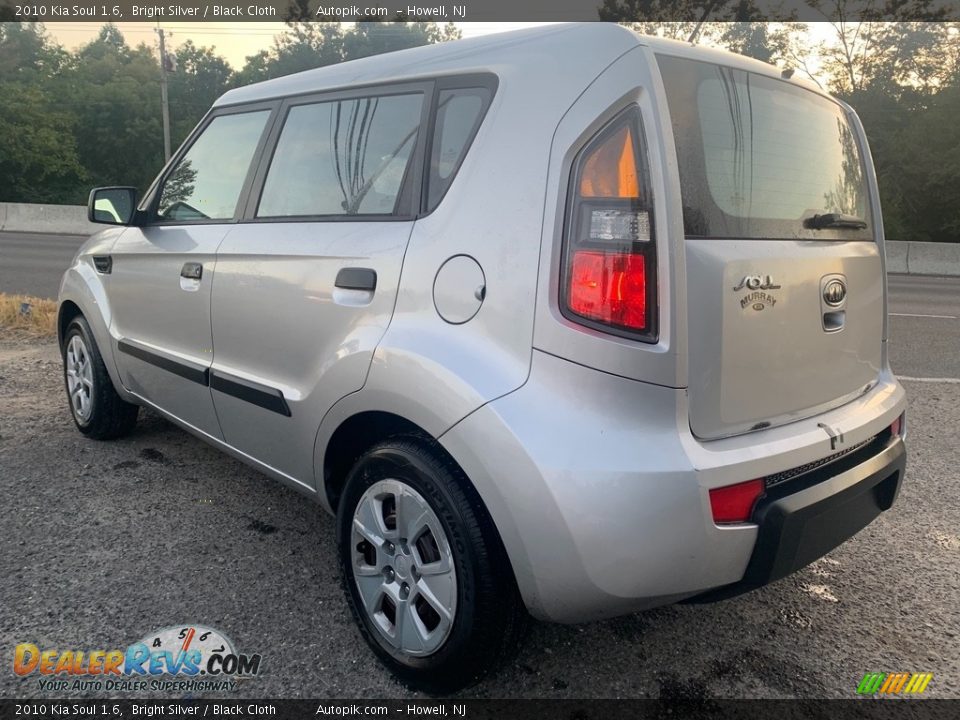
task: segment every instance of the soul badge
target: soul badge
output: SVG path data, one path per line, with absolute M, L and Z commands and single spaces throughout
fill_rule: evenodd
M 771 275 L 745 275 L 733 289 L 734 293 L 745 289 L 749 291 L 747 295 L 740 299 L 741 310 L 749 307 L 758 312 L 775 305 L 777 301 L 774 296 L 764 291 L 768 290 L 781 289 L 781 285 L 776 283 Z

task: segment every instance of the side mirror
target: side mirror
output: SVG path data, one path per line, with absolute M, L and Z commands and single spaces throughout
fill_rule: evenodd
M 105 187 L 92 190 L 89 196 L 88 205 L 88 218 L 90 222 L 114 225 L 130 225 L 135 214 L 138 192 L 136 188 L 130 187 Z

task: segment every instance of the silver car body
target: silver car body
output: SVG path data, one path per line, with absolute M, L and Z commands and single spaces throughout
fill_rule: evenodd
M 904 412 L 905 397 L 887 362 L 884 242 L 872 164 L 864 152 L 873 216 L 871 242 L 829 242 L 811 252 L 807 241 L 685 240 L 676 151 L 657 54 L 715 63 L 780 80 L 778 69 L 739 56 L 643 37 L 611 24 L 550 27 L 409 50 L 286 77 L 230 91 L 217 101 L 212 112 L 250 105 L 275 113 L 286 98 L 395 84 L 414 86 L 452 75 L 487 72 L 497 78 L 496 93 L 455 180 L 438 208 L 423 217 L 395 222 L 226 222 L 108 229 L 89 240 L 62 279 L 61 307 L 85 313 L 115 386 L 125 399 L 153 408 L 189 431 L 336 511 L 337 487 L 328 462 L 346 432 L 384 417 L 399 418 L 439 441 L 474 484 L 501 535 L 524 601 L 535 617 L 573 622 L 650 607 L 741 581 L 759 538 L 757 524 L 716 525 L 710 514 L 710 489 L 807 465 L 877 436 Z M 655 207 L 660 330 L 656 343 L 641 343 L 578 326 L 559 312 L 560 256 L 569 174 L 579 151 L 621 108 L 640 106 Z M 820 281 L 830 272 L 846 276 L 850 291 L 845 335 L 803 330 L 805 313 L 820 323 L 819 309 L 802 299 L 821 296 Z M 752 275 L 776 279 L 781 313 L 757 313 L 746 329 L 733 287 Z M 192 381 L 189 372 L 220 374 L 266 392 L 280 391 L 287 414 Z M 334 288 L 339 270 L 360 265 L 377 271 L 376 292 Z M 827 478 L 819 489 L 839 494 L 863 478 L 863 467 Z M 181 375 L 142 360 L 144 351 L 180 364 Z M 195 282 L 177 276 L 188 261 L 203 264 L 203 277 Z M 902 440 L 894 438 L 873 465 L 902 456 Z M 97 273 L 92 257 L 112 255 L 113 273 Z M 866 148 L 862 130 L 850 111 L 859 144 Z

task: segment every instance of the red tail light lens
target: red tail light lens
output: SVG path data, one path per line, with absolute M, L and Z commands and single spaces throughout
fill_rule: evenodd
M 903 421 L 904 417 L 902 413 L 902 415 L 896 418 L 890 427 L 890 431 L 892 438 L 900 435 L 903 428 Z
M 755 504 L 763 494 L 765 487 L 762 479 L 755 479 L 743 483 L 712 489 L 709 492 L 712 513 L 714 522 L 718 524 L 737 523 L 747 522 L 750 518 Z
M 570 310 L 578 315 L 610 325 L 638 330 L 646 329 L 646 280 L 645 257 L 639 254 L 625 253 L 608 253 L 592 251 L 576 251 L 573 256 L 570 273 L 570 285 L 568 301 Z
M 564 315 L 575 322 L 606 332 L 651 342 L 657 341 L 656 256 L 653 229 L 653 211 L 639 109 L 633 106 L 615 118 L 588 143 L 575 164 L 572 177 L 564 245 L 564 278 L 561 288 L 561 309 Z

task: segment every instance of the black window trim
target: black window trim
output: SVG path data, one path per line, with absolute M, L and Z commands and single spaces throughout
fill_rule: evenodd
M 419 132 L 398 196 L 398 203 L 407 205 L 390 214 L 332 214 L 326 215 L 256 216 L 266 179 L 275 154 L 282 131 L 291 108 L 360 98 L 393 96 L 422 93 L 420 129 L 427 127 L 435 93 L 433 80 L 421 81 L 406 81 L 290 96 L 280 100 L 279 111 L 268 135 L 266 144 L 258 158 L 257 165 L 239 222 L 245 224 L 276 223 L 373 222 L 407 222 L 417 219 L 409 200 L 416 194 L 415 189 L 422 185 L 422 158 L 425 151 L 425 132 Z
M 280 104 L 279 100 L 265 101 L 212 108 L 201 120 L 166 165 L 150 187 L 139 206 L 138 211 L 142 218 L 141 227 L 160 227 L 173 226 L 235 224 L 239 222 L 242 217 L 241 209 L 245 207 L 253 180 L 262 155 L 276 123 Z M 245 114 L 262 111 L 270 111 L 252 157 L 231 218 L 174 220 L 158 217 L 157 212 L 164 185 L 181 160 L 216 118 L 233 115 Z
M 341 87 L 325 91 L 311 91 L 255 101 L 215 106 L 204 116 L 153 182 L 138 207 L 142 227 L 267 223 L 382 222 L 408 222 L 430 215 L 439 206 L 452 185 L 482 126 L 499 87 L 499 77 L 491 71 L 448 75 Z M 258 218 L 256 214 L 263 188 L 289 109 L 295 106 L 362 97 L 408 94 L 412 92 L 423 92 L 421 127 L 426 129 L 419 134 L 398 198 L 407 205 L 406 211 L 392 214 L 369 214 L 268 217 Z M 241 190 L 233 217 L 228 219 L 157 220 L 156 213 L 162 189 L 168 177 L 200 136 L 217 117 L 263 111 L 270 111 Z M 431 210 L 428 204 L 428 176 L 435 131 L 438 99 L 440 90 L 487 88 L 490 92 L 480 117 L 451 176 L 446 190 Z

